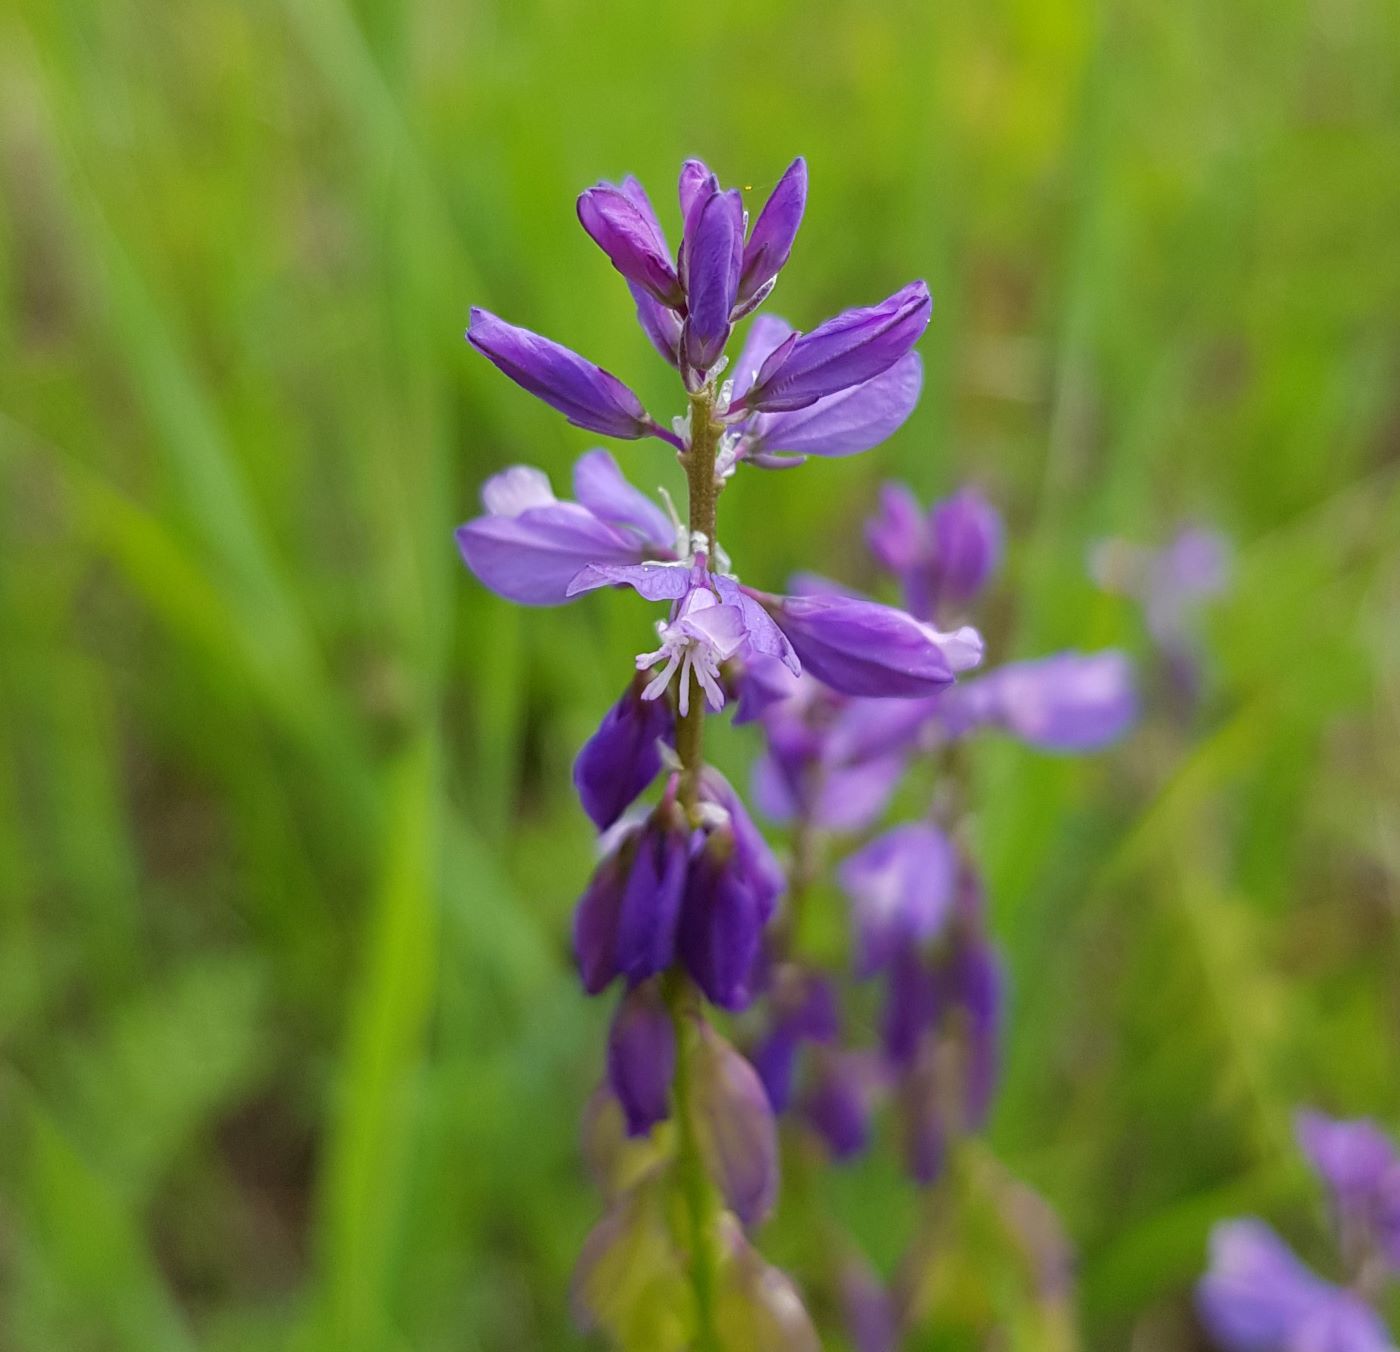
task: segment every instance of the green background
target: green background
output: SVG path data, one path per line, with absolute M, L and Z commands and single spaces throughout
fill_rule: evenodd
M 598 1203 L 578 1160 L 576 1120 L 599 1071 L 607 1001 L 585 1001 L 567 964 L 568 919 L 592 846 L 567 780 L 570 760 L 649 637 L 646 609 L 611 595 L 559 612 L 517 612 L 462 570 L 450 537 L 487 473 L 520 459 L 547 467 L 562 491 L 571 459 L 594 442 L 502 379 L 460 340 L 473 302 L 574 346 L 631 382 L 658 415 L 678 410 L 671 376 L 637 332 L 624 286 L 575 223 L 572 196 L 595 179 L 638 173 L 676 236 L 671 183 L 687 153 L 761 196 L 796 152 L 811 166 L 809 214 L 772 306 L 801 327 L 926 275 L 935 294 L 923 404 L 896 438 L 870 455 L 778 475 L 743 472 L 722 502 L 723 539 L 745 576 L 774 586 L 798 566 L 868 583 L 859 526 L 881 479 L 900 474 L 926 499 L 974 478 L 1009 514 L 1009 574 L 984 618 L 995 656 L 1144 641 L 1133 605 L 1094 590 L 1085 552 L 1107 534 L 1160 543 L 1187 516 L 1220 524 L 1238 544 L 1235 588 L 1210 616 L 1210 699 L 1190 736 L 1155 716 L 1121 749 L 1077 763 L 988 742 L 973 751 L 977 839 L 1015 986 L 1009 1073 L 991 1143 L 1057 1205 L 1077 1245 L 1084 1345 L 1113 1351 L 1193 1348 L 1186 1296 L 1214 1218 L 1258 1210 L 1325 1265 L 1319 1201 L 1291 1147 L 1289 1113 L 1301 1101 L 1399 1123 L 1400 779 L 1400 10 L 1383 0 L 983 0 L 979 3 L 390 3 L 386 0 L 4 0 L 0 24 L 0 1346 L 32 1352 L 575 1347 L 561 1294 Z M 888 1270 L 915 1206 L 884 1151 L 832 1184 L 832 1204 Z M 613 448 L 643 486 L 682 480 L 655 441 Z M 740 775 L 752 743 L 736 733 L 718 753 Z M 981 1346 L 946 1331 L 920 1347 Z

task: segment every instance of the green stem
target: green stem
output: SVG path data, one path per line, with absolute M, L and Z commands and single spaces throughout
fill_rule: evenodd
M 676 1033 L 676 1067 L 673 1085 L 677 1138 L 677 1170 L 686 1213 L 691 1276 L 696 1312 L 696 1349 L 700 1352 L 721 1352 L 716 1319 L 718 1268 L 715 1195 L 701 1152 L 695 1124 L 693 1101 L 693 1064 L 701 1014 L 696 993 L 678 967 L 666 973 L 663 989 Z M 715 465 L 723 428 L 713 421 L 714 392 L 708 387 L 691 395 L 691 442 L 680 458 L 688 479 L 690 534 L 704 536 L 706 552 L 714 553 L 717 491 Z M 678 797 L 693 826 L 698 824 L 700 774 L 703 766 L 704 693 L 693 677 L 685 714 L 677 716 L 676 749 L 682 766 Z
M 690 448 L 679 457 L 687 475 L 689 526 L 692 536 L 703 535 L 708 552 L 713 553 L 716 533 L 717 486 L 715 473 L 716 459 L 723 428 L 713 420 L 714 392 L 707 386 L 690 396 L 691 436 Z M 703 761 L 704 696 L 697 682 L 693 681 L 688 700 L 688 712 L 677 721 L 677 752 L 683 766 L 679 794 L 681 803 L 693 820 L 698 802 L 699 774 Z
M 716 1322 L 717 1265 L 714 1192 L 704 1164 L 695 1126 L 692 1096 L 692 1070 L 696 1040 L 699 1033 L 693 1009 L 694 995 L 682 973 L 674 968 L 665 976 L 663 987 L 676 1034 L 676 1068 L 673 1082 L 677 1131 L 677 1170 L 686 1216 L 686 1246 L 689 1250 L 691 1283 L 695 1301 L 697 1352 L 721 1352 Z

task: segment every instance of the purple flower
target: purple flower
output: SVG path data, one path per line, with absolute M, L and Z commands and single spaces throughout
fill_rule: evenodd
M 864 1151 L 870 1140 L 872 1099 L 879 1084 L 877 1069 L 863 1053 L 826 1051 L 816 1057 L 812 1082 L 803 1098 L 802 1109 L 806 1121 L 821 1136 L 835 1161 L 847 1160 Z
M 789 165 L 766 202 L 753 226 L 743 252 L 737 303 L 742 310 L 752 309 L 766 296 L 778 274 L 787 262 L 804 212 L 807 192 L 807 170 L 805 160 L 799 156 Z
M 599 863 L 575 911 L 573 929 L 573 947 L 583 986 L 590 996 L 601 992 L 619 973 L 617 931 L 623 896 L 636 846 L 635 831 L 629 831 L 621 843 Z
M 958 736 L 978 727 L 998 728 L 1033 746 L 1049 751 L 1076 752 L 1098 749 L 1121 737 L 1137 719 L 1138 705 L 1131 664 L 1123 653 L 1111 650 L 1089 655 L 1068 652 L 1037 660 L 1007 664 L 947 692 L 937 710 L 948 731 Z
M 544 473 L 529 466 L 515 466 L 487 480 L 481 496 L 488 513 L 458 528 L 456 536 L 463 559 L 483 584 L 496 593 L 523 605 L 560 605 L 571 599 L 570 584 L 581 570 L 594 563 L 622 565 L 670 553 L 676 537 L 665 515 L 625 481 L 609 453 L 598 449 L 582 456 L 575 466 L 575 486 L 580 502 L 558 502 Z
M 797 1053 L 804 1042 L 826 1043 L 834 1040 L 839 1029 L 834 993 L 825 978 L 791 963 L 785 963 L 775 971 L 769 1002 L 771 1024 L 768 1032 L 753 1050 L 751 1059 L 762 1081 L 774 1113 L 784 1113 L 790 1100 Z
M 604 182 L 582 193 L 577 202 L 577 214 L 585 230 L 606 254 L 622 276 L 643 289 L 661 305 L 676 309 L 684 304 L 684 294 L 663 233 L 644 190 L 636 179 L 628 177 L 621 188 Z
M 678 948 L 681 960 L 709 1001 L 725 1009 L 736 1010 L 746 1007 L 750 1000 L 749 977 L 758 953 L 761 932 L 771 916 L 776 893 L 762 863 L 756 863 L 750 852 L 740 849 L 732 815 L 710 832 L 692 864 L 678 935 Z
M 669 1117 L 669 1095 L 676 1062 L 676 1047 L 673 1023 L 655 982 L 647 982 L 630 990 L 619 1003 L 610 1028 L 607 1062 L 609 1084 L 624 1112 L 628 1136 L 646 1135 L 656 1123 Z
M 617 912 L 615 948 L 617 970 L 636 983 L 665 970 L 674 962 L 676 935 L 686 882 L 691 845 L 689 834 L 674 821 L 676 815 L 668 799 L 655 811 L 635 837 L 635 852 Z
M 856 1352 L 893 1352 L 898 1345 L 898 1323 L 894 1303 L 889 1293 L 869 1266 L 848 1255 L 841 1263 L 838 1278 L 838 1291 L 844 1322 Z
M 1393 1142 L 1375 1123 L 1367 1119 L 1339 1120 L 1314 1111 L 1301 1111 L 1296 1116 L 1296 1132 L 1301 1147 L 1330 1192 L 1332 1208 L 1344 1239 L 1352 1239 L 1379 1253 L 1391 1268 L 1400 1272 L 1400 1157 Z
M 1204 1324 L 1227 1352 L 1396 1352 L 1378 1316 L 1354 1294 L 1324 1281 L 1305 1267 L 1269 1227 L 1259 1220 L 1245 1219 L 1221 1223 L 1211 1234 L 1209 1271 L 1197 1286 L 1197 1306 Z
M 700 378 L 718 360 L 728 340 L 738 289 L 743 250 L 743 202 L 737 190 L 722 192 L 712 175 L 699 189 L 686 216 L 685 233 L 680 256 L 682 282 L 685 288 L 687 312 L 683 327 L 681 349 L 685 364 Z
M 957 940 L 943 970 L 948 1006 L 962 1010 L 960 1028 L 962 1084 L 961 1089 L 962 1129 L 973 1132 L 985 1126 L 1000 1072 L 1000 1039 L 1004 1002 L 1004 981 L 1001 963 L 994 947 L 979 934 Z
M 676 676 L 677 709 L 684 716 L 688 711 L 693 679 L 715 711 L 723 707 L 725 697 L 720 666 L 734 656 L 776 658 L 796 673 L 799 662 L 786 637 L 758 601 L 729 577 L 708 573 L 698 561 L 693 567 L 678 563 L 630 565 L 597 564 L 584 569 L 569 583 L 570 596 L 607 585 L 629 585 L 648 600 L 674 600 L 669 619 L 656 625 L 661 646 L 636 658 L 638 670 L 661 667 L 643 691 L 643 699 L 659 699 Z
M 1219 532 L 1200 526 L 1190 525 L 1182 528 L 1172 540 L 1149 561 L 1143 597 L 1146 604 L 1149 629 L 1159 642 L 1166 644 L 1181 641 L 1194 614 L 1205 602 L 1223 593 L 1230 583 L 1231 553 L 1228 540 Z
M 934 1023 L 940 1008 L 932 971 L 915 948 L 908 946 L 896 951 L 889 969 L 881 1028 L 882 1045 L 886 1056 L 895 1067 L 907 1068 L 915 1062 L 925 1031 Z
M 907 606 L 914 615 L 925 617 L 962 612 L 983 590 L 999 568 L 1003 549 L 1004 528 L 998 511 L 976 490 L 968 487 L 935 504 L 925 517 L 913 495 L 903 485 L 891 483 L 882 487 L 879 512 L 867 524 L 865 538 L 876 560 L 901 581 Z
M 661 766 L 661 744 L 674 745 L 675 722 L 665 703 L 642 699 L 642 681 L 636 677 L 615 705 L 608 711 L 594 735 L 585 743 L 574 764 L 573 779 L 583 807 L 600 832 L 608 829 L 659 773 Z
M 926 284 L 921 281 L 912 283 L 874 307 L 846 311 L 806 334 L 791 334 L 774 348 L 759 368 L 753 384 L 730 407 L 731 413 L 793 411 L 879 375 L 910 352 L 926 326 L 932 309 Z
M 767 1217 L 776 1199 L 778 1181 L 776 1124 L 762 1083 L 750 1064 L 706 1022 L 700 1021 L 694 1051 L 694 1105 L 697 1133 L 710 1175 L 718 1185 L 727 1205 L 747 1227 L 755 1225 Z
M 912 697 L 928 695 L 952 683 L 957 673 L 971 669 L 982 660 L 982 640 L 975 630 L 965 627 L 945 634 L 901 611 L 860 598 L 826 594 L 784 597 L 776 603 L 774 616 L 806 670 L 837 691 L 855 696 Z
M 908 824 L 889 831 L 847 858 L 838 871 L 839 882 L 851 903 L 857 946 L 856 969 L 858 976 L 868 976 L 888 965 L 902 948 L 923 943 L 939 933 L 951 915 L 957 871 L 957 855 L 944 833 L 930 824 Z
M 467 341 L 517 384 L 557 410 L 576 426 L 627 440 L 653 434 L 678 446 L 678 439 L 648 416 L 636 395 L 616 377 L 563 346 L 527 330 L 509 324 L 481 308 L 472 307 Z

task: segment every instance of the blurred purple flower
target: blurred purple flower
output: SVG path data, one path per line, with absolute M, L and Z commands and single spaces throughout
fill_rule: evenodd
M 801 1103 L 803 1117 L 824 1141 L 833 1159 L 840 1161 L 848 1160 L 864 1151 L 870 1140 L 873 1099 L 880 1086 L 879 1069 L 865 1053 L 824 1051 L 815 1056 L 810 1083 Z
M 938 705 L 938 715 L 950 734 L 961 735 L 978 728 L 996 728 L 1046 751 L 1079 752 L 1099 749 L 1123 735 L 1137 719 L 1138 705 L 1131 665 L 1126 656 L 1114 649 L 1092 654 L 1062 653 L 1038 660 L 1006 664 L 948 691 Z
M 1244 1219 L 1217 1224 L 1211 1236 L 1209 1271 L 1197 1286 L 1197 1306 L 1204 1324 L 1227 1352 L 1396 1352 L 1378 1316 L 1358 1296 L 1322 1280 L 1302 1264 L 1272 1230 L 1260 1220 Z
M 776 1123 L 763 1085 L 752 1066 L 706 1022 L 700 1021 L 694 1055 L 694 1102 L 697 1130 L 710 1175 L 717 1183 L 728 1206 L 746 1226 L 756 1225 L 768 1216 L 776 1199 L 778 1183 Z
M 609 1085 L 624 1110 L 628 1136 L 644 1135 L 669 1116 L 670 1084 L 675 1072 L 676 1047 L 673 1023 L 655 982 L 647 982 L 632 989 L 619 1001 L 610 1029 L 607 1060 Z
M 909 611 L 922 619 L 961 613 L 980 595 L 1000 567 L 1005 530 L 999 513 L 975 488 L 965 488 L 932 506 L 926 516 L 911 493 L 903 484 L 887 483 L 881 490 L 879 510 L 866 526 L 866 541 L 877 562 L 900 581 Z
M 1369 1119 L 1337 1120 L 1318 1112 L 1304 1110 L 1296 1115 L 1296 1130 L 1299 1143 L 1329 1191 L 1334 1215 L 1344 1242 L 1377 1254 L 1394 1271 L 1400 1271 L 1400 1157 L 1391 1138 Z
M 941 931 L 951 914 L 958 857 L 946 836 L 932 824 L 911 824 L 893 828 L 847 858 L 838 870 L 838 880 L 851 903 L 856 942 L 856 972 L 862 978 L 888 966 L 900 950 L 927 942 Z

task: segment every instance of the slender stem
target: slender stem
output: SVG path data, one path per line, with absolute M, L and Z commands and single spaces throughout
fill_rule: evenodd
M 689 504 L 689 528 L 693 538 L 703 536 L 705 551 L 712 552 L 715 544 L 717 493 L 715 467 L 722 427 L 713 420 L 714 394 L 708 386 L 690 396 L 691 442 L 689 449 L 679 457 L 687 473 Z M 683 766 L 679 792 L 680 802 L 693 819 L 697 807 L 700 770 L 703 762 L 704 695 L 694 678 L 688 696 L 688 713 L 678 717 L 676 750 Z
M 675 1115 L 677 1126 L 677 1167 L 687 1224 L 686 1246 L 689 1250 L 691 1283 L 695 1300 L 697 1352 L 719 1352 L 720 1345 L 716 1323 L 717 1260 L 714 1226 L 716 1212 L 713 1187 L 707 1175 L 695 1127 L 692 1098 L 692 1067 L 698 1030 L 692 1012 L 694 994 L 682 972 L 674 967 L 664 978 L 663 989 L 676 1034 L 676 1068 L 674 1081 Z
M 686 1212 L 692 1286 L 696 1304 L 696 1352 L 721 1352 L 715 1315 L 718 1274 L 715 1225 L 717 1210 L 713 1185 L 708 1177 L 696 1131 L 693 1106 L 693 1060 L 698 1031 L 695 991 L 681 970 L 675 966 L 665 975 L 664 990 L 675 1029 L 677 1055 L 673 1086 L 677 1136 L 677 1169 Z M 716 496 L 715 465 L 722 429 L 713 419 L 714 393 L 709 387 L 691 395 L 691 443 L 680 459 L 686 471 L 689 491 L 689 527 L 694 548 L 711 554 L 715 545 Z M 703 763 L 704 693 L 692 676 L 685 715 L 677 715 L 676 750 L 682 765 L 678 799 L 694 826 L 698 824 L 699 786 Z

